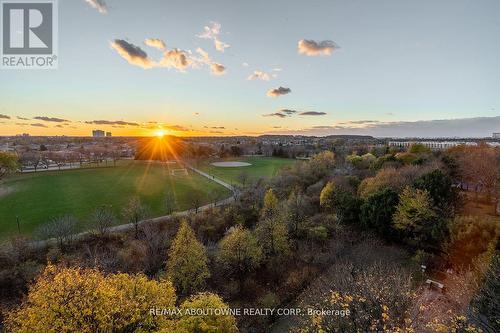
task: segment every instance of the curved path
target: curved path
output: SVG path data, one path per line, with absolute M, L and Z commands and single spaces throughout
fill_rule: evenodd
M 146 223 L 157 223 L 169 221 L 173 217 L 178 217 L 187 216 L 194 213 L 199 213 L 212 208 L 229 204 L 235 200 L 239 193 L 238 189 L 222 180 L 200 170 L 188 164 L 184 164 L 185 167 L 209 179 L 230 190 L 232 194 L 230 197 L 220 200 L 214 203 L 210 203 L 200 207 L 179 212 L 175 212 L 172 214 L 143 220 L 138 223 L 139 227 Z M 109 228 L 107 232 L 112 233 L 123 232 L 135 229 L 135 223 L 128 223 L 114 226 Z M 30 244 L 33 248 L 38 249 L 43 248 L 49 245 L 56 244 L 56 239 L 52 238 L 53 239 L 34 241 Z M 72 239 L 77 240 L 92 235 L 92 231 L 86 231 L 73 235 Z

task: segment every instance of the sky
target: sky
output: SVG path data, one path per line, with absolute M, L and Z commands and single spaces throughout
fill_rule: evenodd
M 405 1 L 343 1 L 321 0 L 312 1 L 168 0 L 59 0 L 58 5 L 59 45 L 59 64 L 57 70 L 0 70 L 0 136 L 27 133 L 34 135 L 90 135 L 92 129 L 101 129 L 117 135 L 154 135 L 160 132 L 182 136 L 222 135 L 303 134 L 309 135 L 360 134 L 383 136 L 462 136 L 485 137 L 500 131 L 500 66 L 499 62 L 500 2 L 495 0 Z

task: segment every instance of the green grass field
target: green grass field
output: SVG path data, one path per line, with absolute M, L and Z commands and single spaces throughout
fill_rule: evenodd
M 255 181 L 262 177 L 267 178 L 275 176 L 281 168 L 295 164 L 297 160 L 292 159 L 269 157 L 243 157 L 241 158 L 237 158 L 218 160 L 215 162 L 224 161 L 238 161 L 250 163 L 252 166 L 236 167 L 220 167 L 211 165 L 209 161 L 202 163 L 197 167 L 201 170 L 225 181 L 232 184 L 241 185 L 239 177 L 243 173 L 247 174 L 248 182 Z
M 16 216 L 19 217 L 22 233 L 30 234 L 40 225 L 57 216 L 68 214 L 75 216 L 79 221 L 79 228 L 84 231 L 89 217 L 96 208 L 104 204 L 111 205 L 116 214 L 120 218 L 121 209 L 132 196 L 138 196 L 150 212 L 151 216 L 160 216 L 166 214 L 165 201 L 168 192 L 171 197 L 176 198 L 176 210 L 179 211 L 191 208 L 192 193 L 201 192 L 202 203 L 210 203 L 215 195 L 219 198 L 230 196 L 230 191 L 204 177 L 195 174 L 171 176 L 170 171 L 163 165 L 129 161 L 119 161 L 116 167 L 81 169 L 62 171 L 52 171 L 27 174 L 21 174 L 9 177 L 0 186 L 0 216 L 0 239 L 17 232 Z M 175 164 L 170 168 L 179 168 Z

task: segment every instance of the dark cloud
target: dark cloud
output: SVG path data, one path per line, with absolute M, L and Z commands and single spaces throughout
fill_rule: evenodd
M 30 120 L 30 118 L 26 118 L 18 116 L 17 115 L 17 119 L 22 120 Z
M 43 124 L 39 123 L 34 123 L 29 125 L 35 127 L 40 127 L 47 128 L 47 126 Z
M 118 121 L 99 120 L 94 120 L 92 121 L 85 121 L 86 124 L 106 125 L 111 125 L 130 126 L 139 126 L 139 124 L 134 122 Z
M 277 97 L 283 95 L 288 94 L 292 91 L 291 90 L 290 88 L 281 87 L 280 85 L 280 87 L 273 89 L 272 89 L 267 92 L 267 96 L 272 97 Z
M 277 112 L 275 113 L 265 114 L 262 116 L 267 117 L 275 117 L 284 118 L 288 116 L 282 113 Z
M 298 50 L 300 54 L 304 54 L 310 56 L 326 55 L 330 55 L 336 50 L 340 47 L 334 42 L 330 40 L 326 40 L 318 42 L 311 40 L 302 39 L 298 43 Z
M 341 122 L 339 124 L 344 125 L 348 125 L 355 124 L 353 125 L 359 124 L 363 125 L 364 124 L 372 124 L 379 123 L 379 121 L 377 120 L 359 120 L 355 121 Z
M 264 114 L 263 116 L 268 117 L 273 116 L 282 118 L 289 117 L 290 117 L 295 114 L 302 115 L 323 115 L 327 113 L 321 112 L 310 111 L 300 112 L 296 110 L 288 109 L 282 109 L 277 112 L 268 114 Z
M 278 112 L 284 113 L 290 115 L 297 113 L 299 111 L 288 109 L 282 109 Z
M 334 129 L 339 127 L 337 126 L 323 125 L 319 125 L 317 126 L 313 126 L 310 128 L 317 129 Z
M 11 117 L 3 114 L 0 114 L 0 119 L 11 119 Z
M 142 50 L 139 46 L 134 45 L 124 40 L 117 39 L 111 42 L 110 46 L 114 49 L 126 60 L 131 64 L 147 69 L 154 67 L 154 62 L 149 58 L 146 52 Z
M 53 127 L 61 128 L 65 127 L 64 126 L 60 124 L 56 125 Z
M 306 116 L 320 116 L 328 114 L 324 112 L 310 111 L 303 111 L 305 112 L 300 112 L 299 115 Z
M 68 122 L 70 121 L 65 119 L 52 117 L 41 116 L 37 116 L 32 119 L 40 120 L 48 122 Z

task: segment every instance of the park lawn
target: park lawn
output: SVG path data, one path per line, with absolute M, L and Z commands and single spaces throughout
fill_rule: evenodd
M 272 157 L 265 157 L 258 156 L 254 157 L 246 157 L 223 159 L 210 162 L 230 161 L 237 161 L 250 163 L 252 166 L 232 167 L 220 167 L 211 165 L 209 161 L 203 162 L 197 167 L 201 170 L 207 173 L 234 185 L 241 185 L 239 178 L 242 173 L 246 173 L 248 180 L 247 182 L 253 182 L 261 178 L 270 178 L 276 175 L 280 169 L 297 163 L 297 160 L 293 159 Z
M 134 161 L 120 161 L 116 167 L 107 167 L 58 171 L 50 171 L 16 175 L 6 179 L 1 186 L 8 190 L 0 197 L 0 239 L 17 232 L 16 217 L 19 217 L 21 233 L 28 234 L 34 231 L 42 224 L 57 216 L 68 214 L 75 216 L 78 220 L 78 226 L 80 230 L 88 229 L 89 218 L 94 210 L 101 205 L 111 205 L 118 218 L 119 223 L 126 223 L 121 217 L 122 208 L 133 196 L 137 196 L 148 209 L 151 217 L 166 215 L 165 197 L 175 198 L 175 211 L 181 211 L 192 207 L 193 197 L 198 196 L 203 204 L 211 202 L 216 198 L 224 198 L 230 195 L 230 191 L 223 187 L 197 174 L 181 175 L 172 176 L 168 168 L 179 168 L 175 164 L 168 166 L 159 164 Z

